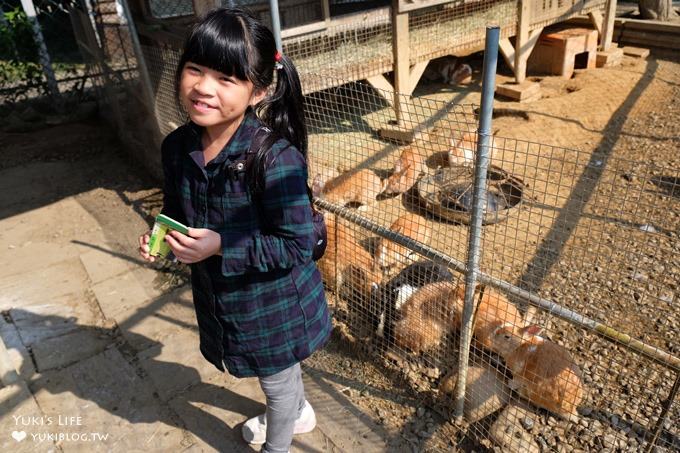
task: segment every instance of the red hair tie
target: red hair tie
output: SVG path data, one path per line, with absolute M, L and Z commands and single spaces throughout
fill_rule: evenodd
M 274 58 L 276 62 L 280 62 L 280 61 L 282 57 L 281 53 L 278 50 L 275 54 Z

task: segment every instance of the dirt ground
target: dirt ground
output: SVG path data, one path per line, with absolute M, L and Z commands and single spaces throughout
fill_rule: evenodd
M 680 277 L 680 172 L 680 60 L 677 55 L 657 52 L 644 62 L 626 57 L 620 67 L 580 71 L 570 80 L 548 77 L 534 78 L 541 83 L 543 98 L 525 104 L 496 100 L 493 126 L 499 145 L 493 163 L 521 178 L 527 184 L 525 202 L 506 220 L 483 228 L 481 269 L 670 353 L 679 354 L 680 311 L 677 307 Z M 489 431 L 500 418 L 501 410 L 473 424 L 456 425 L 449 416 L 450 400 L 440 394 L 438 386 L 457 358 L 454 338 L 448 338 L 439 349 L 416 356 L 397 351 L 398 360 L 380 353 L 360 317 L 346 311 L 344 302 L 328 293 L 339 323 L 332 343 L 306 362 L 306 366 L 332 377 L 340 389 L 386 430 L 392 451 L 511 450 L 488 441 Z M 557 419 L 544 411 L 528 407 L 514 435 L 523 439 L 525 450 L 637 451 L 650 433 L 673 384 L 674 374 L 664 367 L 550 315 L 538 313 L 534 320 L 544 328 L 546 336 L 569 349 L 583 371 L 586 394 L 581 422 L 573 424 Z M 137 232 L 123 233 L 116 228 L 134 210 L 150 220 L 161 207 L 160 187 L 120 151 L 113 134 L 103 134 L 101 124 L 93 121 L 61 125 L 27 133 L 0 132 L 4 150 L 0 169 L 16 166 L 27 160 L 51 161 L 58 171 L 47 176 L 55 199 L 75 194 L 104 226 L 111 242 L 127 254 L 136 247 Z M 349 169 L 361 164 L 384 176 L 389 172 L 401 149 L 380 140 L 375 133 L 392 115 L 385 104 L 363 90 L 348 87 L 312 99 L 310 153 L 320 163 Z M 474 83 L 465 88 L 433 83 L 416 88 L 411 117 L 430 132 L 429 141 L 419 145 L 434 172 L 439 157 L 464 130 L 475 130 L 474 106 L 479 103 L 480 60 L 471 59 Z M 423 217 L 433 231 L 430 245 L 464 262 L 468 226 Z M 360 213 L 386 227 L 412 205 L 402 196 L 378 202 Z M 680 449 L 680 403 L 676 400 L 659 436 L 659 452 Z M 170 288 L 186 282 L 186 269 L 164 267 L 157 284 Z M 475 352 L 474 365 L 502 369 L 499 357 Z M 65 187 L 59 183 L 59 171 L 80 172 L 80 185 Z M 61 225 L 44 234 L 57 235 L 78 227 L 76 218 L 73 225 Z M 0 215 L 6 216 L 32 207 L 2 206 Z

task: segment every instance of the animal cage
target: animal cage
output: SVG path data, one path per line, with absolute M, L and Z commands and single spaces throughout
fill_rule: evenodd
M 491 163 L 524 183 L 521 205 L 496 222 L 488 222 L 479 233 L 470 232 L 469 220 L 452 221 L 431 210 L 417 189 L 419 182 L 448 168 L 458 169 L 475 163 L 461 161 L 467 138 L 476 125 L 475 107 L 420 98 L 406 101 L 415 127 L 420 127 L 424 138 L 402 147 L 378 139 L 374 130 L 393 117 L 383 98 L 367 85 L 351 84 L 306 96 L 312 133 L 310 143 L 311 175 L 320 191 L 320 206 L 328 210 L 329 247 L 319 265 L 328 288 L 333 290 L 335 318 L 349 339 L 405 378 L 427 404 L 446 418 L 452 417 L 457 377 L 467 243 L 470 234 L 481 234 L 481 283 L 476 287 L 473 335 L 462 426 L 486 447 L 510 451 L 547 451 L 607 449 L 636 452 L 653 444 L 669 451 L 680 447 L 677 428 L 677 403 L 673 404 L 680 361 L 668 351 L 674 321 L 656 320 L 655 307 L 674 320 L 666 307 L 674 296 L 673 277 L 647 274 L 649 257 L 655 268 L 678 247 L 677 233 L 668 236 L 652 225 L 663 225 L 666 232 L 677 231 L 677 200 L 640 187 L 632 189 L 621 174 L 649 182 L 669 173 L 677 179 L 677 169 L 644 167 L 632 161 L 610 157 L 605 162 L 587 152 L 496 136 L 490 145 Z M 424 434 L 420 448 L 446 449 L 454 431 Z M 658 326 L 654 332 L 642 327 L 651 324 Z M 643 282 L 654 278 L 653 290 Z M 499 208 L 486 204 L 487 214 Z

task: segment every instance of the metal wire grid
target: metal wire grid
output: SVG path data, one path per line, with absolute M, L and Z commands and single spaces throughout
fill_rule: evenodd
M 2 72 L 0 95 L 0 105 L 11 104 L 36 97 L 48 93 L 47 83 L 40 66 L 36 43 L 28 20 L 23 12 L 20 1 L 0 0 L 0 28 L 2 37 L 0 43 L 0 65 Z M 88 76 L 85 71 L 71 29 L 67 10 L 79 2 L 75 0 L 43 0 L 34 2 L 38 20 L 48 52 L 50 56 L 60 92 L 66 94 L 82 94 Z
M 604 10 L 607 1 L 599 0 L 589 0 L 585 1 L 581 0 L 544 0 L 540 1 L 531 2 L 531 29 L 545 26 L 566 20 L 572 17 L 582 14 L 586 14 L 595 10 Z
M 302 36 L 284 39 L 284 52 L 293 59 L 300 73 L 305 93 L 321 90 L 328 87 L 319 83 L 335 80 L 360 80 L 389 72 L 393 69 L 392 30 L 389 12 L 385 10 L 374 10 L 352 22 L 332 26 L 324 30 Z M 484 24 L 497 23 L 501 28 L 502 37 L 513 35 L 517 21 L 517 4 L 513 1 L 486 0 L 477 2 L 456 2 L 410 13 L 409 42 L 411 64 L 458 52 L 478 50 L 483 48 Z M 165 7 L 172 13 L 176 2 L 165 3 Z M 544 15 L 552 23 L 559 19 Z M 284 7 L 282 13 L 285 18 L 287 11 Z
M 664 350 L 677 347 L 671 339 L 679 316 L 667 309 L 677 283 L 659 267 L 651 276 L 650 265 L 676 269 L 678 218 L 674 218 L 679 203 L 675 197 L 659 197 L 658 186 L 679 179 L 677 169 L 640 166 L 639 162 L 610 158 L 605 160 L 581 151 L 495 137 L 492 163 L 523 180 L 527 184 L 522 206 L 503 221 L 483 227 L 481 270 L 541 295 Z M 593 332 L 530 309 L 520 300 L 514 300 L 520 313 L 543 328 L 543 336 L 565 347 L 582 373 L 584 413 L 574 424 L 519 400 L 507 387 L 508 374 L 502 357 L 478 345 L 471 359 L 480 386 L 471 385 L 466 401 L 474 408 L 476 399 L 489 397 L 488 386 L 499 387 L 494 398 L 512 403 L 493 425 L 473 419 L 468 429 L 479 437 L 510 448 L 556 450 L 564 447 L 565 439 L 582 449 L 613 447 L 634 451 L 653 437 L 654 425 L 673 382 L 676 373 L 596 336 Z M 391 315 L 395 337 L 387 340 L 387 356 L 396 354 L 411 373 L 413 386 L 435 396 L 434 403 L 447 401 L 439 387 L 444 385 L 446 372 L 455 367 L 455 334 L 451 324 L 451 299 L 430 300 L 415 312 L 406 304 L 388 314 L 383 303 L 373 300 L 370 284 L 381 272 L 369 272 L 370 258 L 383 241 L 346 221 L 332 218 L 332 265 L 324 269 L 327 282 L 337 291 L 336 318 L 347 325 L 352 333 L 370 343 L 385 341 L 384 329 Z M 310 120 L 312 165 L 309 176 L 332 175 L 335 169 L 349 170 L 349 178 L 368 168 L 385 180 L 404 149 L 382 143 L 373 132 L 388 124 L 392 113 L 380 96 L 364 85 L 353 84 L 307 96 Z M 446 153 L 474 124 L 473 108 L 419 99 L 409 102 L 412 125 L 430 134 L 412 147 L 428 165 L 428 174 L 448 165 Z M 359 215 L 386 228 L 407 211 L 416 212 L 413 234 L 420 228 L 432 229 L 426 244 L 460 261 L 465 261 L 467 226 L 439 221 L 422 210 L 413 188 L 400 196 L 369 203 Z M 381 286 L 416 257 L 406 249 L 396 249 L 396 267 L 382 275 Z M 678 428 L 667 423 L 656 442 L 666 448 L 676 448 Z M 400 338 L 396 328 L 406 319 L 414 324 L 406 330 L 413 338 Z M 355 180 L 355 188 L 367 188 L 365 181 Z M 351 205 L 363 204 L 362 200 L 342 200 Z M 516 321 L 507 310 L 500 318 Z M 453 287 L 461 281 L 459 276 L 453 275 Z M 631 188 L 629 179 L 643 182 Z M 645 279 L 635 274 L 644 268 Z M 383 328 L 382 339 L 375 331 Z M 352 267 L 358 263 L 364 272 Z M 642 328 L 654 324 L 655 330 Z
M 300 73 L 305 93 L 317 91 L 328 86 L 318 86 L 319 82 L 336 79 L 343 80 L 357 80 L 391 71 L 392 62 L 391 45 L 391 26 L 388 15 L 374 16 L 359 23 L 348 24 L 333 26 L 326 30 L 299 37 L 283 40 L 283 50 L 295 63 Z
M 279 2 L 281 15 L 280 20 L 283 28 L 293 27 L 299 25 L 311 22 L 322 20 L 322 10 L 320 1 L 316 0 L 291 0 L 293 1 Z M 175 0 L 171 1 L 149 0 L 149 11 L 153 18 L 163 19 L 187 16 L 195 14 L 192 0 Z M 241 0 L 237 1 L 229 0 L 221 0 L 220 6 L 233 6 L 235 5 L 248 8 L 259 18 L 267 23 L 271 21 L 268 2 L 259 0 Z
M 411 64 L 426 59 L 431 59 L 469 49 L 478 50 L 483 48 L 485 31 L 486 26 L 490 24 L 498 25 L 501 29 L 501 37 L 514 36 L 517 22 L 517 2 L 513 0 L 507 1 L 487 0 L 473 2 L 457 1 L 412 13 L 409 21 L 410 35 Z
M 193 3 L 191 0 L 149 0 L 148 5 L 150 14 L 155 18 L 161 19 L 185 16 L 189 16 L 194 14 Z
M 376 12 L 365 19 L 352 23 L 334 26 L 322 31 L 300 37 L 284 40 L 284 52 L 293 59 L 301 74 L 306 94 L 328 87 L 317 83 L 326 80 L 359 80 L 391 71 L 393 62 L 392 29 L 389 12 Z M 456 3 L 415 12 L 410 14 L 410 36 L 409 43 L 411 64 L 468 49 L 479 49 L 483 47 L 484 25 L 488 23 L 500 23 L 504 37 L 511 34 L 516 24 L 516 3 L 512 1 L 486 1 L 469 4 Z
M 177 51 L 167 48 L 147 46 L 142 46 L 151 78 L 155 94 L 155 118 L 162 136 L 166 135 L 185 122 L 186 115 L 180 111 L 175 100 L 175 88 L 174 83 L 175 72 L 180 56 Z
M 287 0 L 279 2 L 279 10 L 281 27 L 284 29 L 316 22 L 323 20 L 322 4 L 320 0 Z M 268 1 L 257 0 L 244 2 L 245 1 L 234 2 L 230 0 L 222 0 L 221 5 L 226 6 L 234 4 L 248 8 L 251 11 L 261 20 L 265 23 L 270 24 L 271 20 L 270 5 Z

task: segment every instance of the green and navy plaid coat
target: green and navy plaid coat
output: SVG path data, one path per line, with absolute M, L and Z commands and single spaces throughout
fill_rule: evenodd
M 202 161 L 201 128 L 191 122 L 182 126 L 166 137 L 162 145 L 162 157 L 165 179 L 163 213 L 195 228 L 206 228 L 219 232 L 222 242 L 222 256 L 214 256 L 191 266 L 192 289 L 200 336 L 200 352 L 219 369 L 238 377 L 271 375 L 291 366 L 307 357 L 326 342 L 332 329 L 320 274 L 312 258 L 313 242 L 312 215 L 307 190 L 307 166 L 302 154 L 282 138 L 273 145 L 265 174 L 264 190 L 255 197 L 249 192 L 245 172 L 231 169 L 242 169 L 254 133 L 262 124 L 250 109 L 235 134 L 217 157 L 204 166 Z

